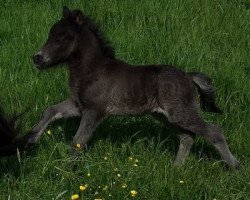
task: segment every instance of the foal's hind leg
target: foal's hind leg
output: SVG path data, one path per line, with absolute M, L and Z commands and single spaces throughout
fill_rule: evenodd
M 180 141 L 179 147 L 176 158 L 175 157 L 174 165 L 175 165 L 179 166 L 184 164 L 186 159 L 188 156 L 190 152 L 190 150 L 194 142 L 193 137 L 189 134 L 180 133 L 179 135 Z M 167 123 L 167 115 L 168 117 L 167 111 L 161 110 L 163 109 L 158 109 L 157 112 L 151 113 L 154 118 L 163 123 Z
M 186 159 L 188 156 L 190 152 L 192 146 L 194 142 L 193 137 L 191 135 L 187 134 L 181 134 L 179 135 L 180 139 L 180 142 L 179 147 L 176 158 L 175 159 L 174 164 L 178 166 L 180 166 L 184 164 Z
M 69 117 L 80 116 L 81 114 L 79 109 L 71 99 L 68 100 L 63 102 L 47 108 L 43 115 L 41 120 L 40 121 L 33 129 L 29 136 L 28 143 L 28 145 L 31 144 L 35 143 L 41 136 L 44 131 L 48 125 L 48 124 L 57 119 Z
M 177 125 L 197 135 L 203 136 L 204 137 L 216 147 L 221 155 L 227 163 L 230 166 L 235 168 L 239 166 L 239 163 L 235 158 L 230 151 L 226 142 L 223 134 L 218 125 L 210 124 L 205 123 L 200 117 L 193 116 L 191 119 L 187 120 L 183 120 L 178 122 Z M 188 119 L 189 118 L 182 118 L 184 119 Z

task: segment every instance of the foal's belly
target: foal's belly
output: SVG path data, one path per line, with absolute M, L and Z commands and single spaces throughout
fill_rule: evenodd
M 120 106 L 114 105 L 108 105 L 106 108 L 106 113 L 112 115 L 138 115 L 146 113 L 151 111 L 147 105 L 137 105 L 133 106 L 129 105 L 118 105 Z

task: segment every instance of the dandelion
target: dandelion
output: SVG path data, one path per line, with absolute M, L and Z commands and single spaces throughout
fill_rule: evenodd
M 181 180 L 181 181 L 178 182 L 182 184 L 185 182 Z
M 136 163 L 132 164 L 136 167 L 138 166 Z
M 121 176 L 121 174 L 116 174 L 118 175 L 116 176 L 120 178 Z
M 108 189 L 108 186 L 106 184 L 102 190 L 105 191 L 109 190 Z
M 130 193 L 132 197 L 134 197 L 139 193 L 135 190 L 131 190 Z
M 122 187 L 123 188 L 127 188 L 127 184 L 126 183 L 122 184 L 121 188 Z
M 76 146 L 79 150 L 81 148 L 81 144 L 79 143 L 77 143 Z
M 47 133 L 49 135 L 51 135 L 51 130 L 48 130 Z
M 89 177 L 92 175 L 89 173 L 86 175 Z
M 78 200 L 79 199 L 79 195 L 77 194 L 75 194 L 71 196 L 71 200 Z
M 106 156 L 105 155 L 104 160 L 108 160 L 108 157 Z
M 85 191 L 87 189 L 87 185 L 80 185 L 79 188 L 81 191 Z

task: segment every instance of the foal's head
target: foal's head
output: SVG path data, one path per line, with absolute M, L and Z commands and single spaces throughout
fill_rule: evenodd
M 43 47 L 33 56 L 33 60 L 39 69 L 44 69 L 44 68 L 58 64 L 67 60 L 74 51 L 76 47 L 78 38 L 82 27 L 84 22 L 85 15 L 79 10 L 70 11 L 67 7 L 63 7 L 63 14 L 62 18 L 51 27 L 47 40 Z
M 53 25 L 50 30 L 48 38 L 46 42 L 42 48 L 33 56 L 33 60 L 39 69 L 44 69 L 47 67 L 51 66 L 67 61 L 73 53 L 76 53 L 76 50 L 84 51 L 85 47 L 89 55 L 95 51 L 100 53 L 104 56 L 112 59 L 115 58 L 115 54 L 114 50 L 99 28 L 89 17 L 85 15 L 79 10 L 70 11 L 67 7 L 63 7 L 63 15 L 61 19 Z M 89 48 L 93 48 L 89 52 Z

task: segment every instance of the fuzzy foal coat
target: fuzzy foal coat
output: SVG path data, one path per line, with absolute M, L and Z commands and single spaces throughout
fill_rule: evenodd
M 204 122 L 200 114 L 200 110 L 198 105 L 196 87 L 200 94 L 202 106 L 205 110 L 215 112 L 219 111 L 215 104 L 214 97 L 214 90 L 212 86 L 211 81 L 206 75 L 199 73 L 186 73 L 173 67 L 165 65 L 157 65 L 137 66 L 128 64 L 115 58 L 114 51 L 109 45 L 95 24 L 79 10 L 70 11 L 67 7 L 63 9 L 63 18 L 53 25 L 50 31 L 48 39 L 44 46 L 34 56 L 34 62 L 39 69 L 44 69 L 58 64 L 65 61 L 68 65 L 69 77 L 69 83 L 71 98 L 66 101 L 50 107 L 46 110 L 41 120 L 33 129 L 29 139 L 28 144 L 34 144 L 40 137 L 49 123 L 56 119 L 64 117 L 81 116 L 81 122 L 77 132 L 73 140 L 73 145 L 79 144 L 84 147 L 92 136 L 95 129 L 103 118 L 110 115 L 135 115 L 147 113 L 157 113 L 166 118 L 173 124 L 181 129 L 180 139 L 180 145 L 175 162 L 177 164 L 183 164 L 188 154 L 193 143 L 193 135 L 203 136 L 216 147 L 222 156 L 230 166 L 237 167 L 239 163 L 230 152 L 222 132 L 218 126 Z

